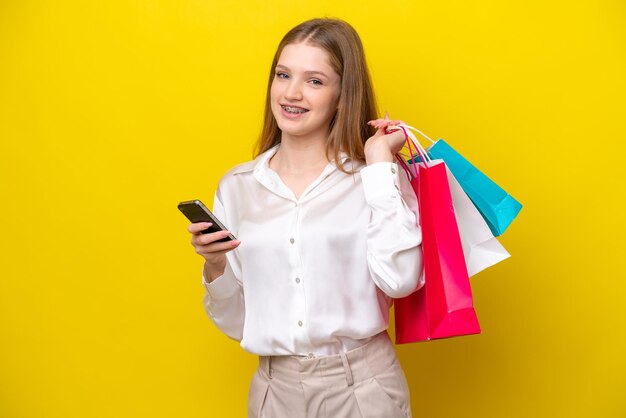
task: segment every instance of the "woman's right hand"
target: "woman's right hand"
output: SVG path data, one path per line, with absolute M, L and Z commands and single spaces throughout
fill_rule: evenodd
M 223 274 L 226 266 L 226 253 L 238 247 L 240 243 L 239 239 L 223 242 L 215 242 L 228 236 L 230 231 L 221 231 L 212 233 L 202 234 L 201 231 L 205 230 L 211 226 L 211 223 L 203 222 L 189 224 L 188 231 L 192 234 L 191 243 L 197 253 L 205 259 L 204 271 L 206 280 L 210 282 Z

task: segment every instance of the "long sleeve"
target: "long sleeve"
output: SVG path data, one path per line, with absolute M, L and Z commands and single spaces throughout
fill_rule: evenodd
M 241 268 L 236 249 L 226 254 L 227 260 L 226 267 L 223 275 L 208 283 L 203 273 L 202 281 L 206 290 L 203 301 L 204 307 L 209 317 L 216 326 L 229 337 L 238 341 L 242 341 L 245 312 L 244 298 L 241 278 Z M 213 211 L 217 218 L 222 221 L 227 228 L 230 228 L 228 221 L 229 221 L 223 206 L 216 192 L 214 202 Z
M 423 285 L 423 270 L 421 244 L 421 232 L 416 217 L 419 216 L 417 199 L 408 180 L 395 163 L 379 162 L 365 167 L 360 171 L 366 200 L 371 210 L 371 217 L 367 232 L 367 258 L 369 270 L 376 284 L 384 293 L 393 298 L 399 298 L 411 294 Z

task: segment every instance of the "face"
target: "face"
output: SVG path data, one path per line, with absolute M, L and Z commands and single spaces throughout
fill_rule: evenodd
M 330 65 L 328 53 L 321 48 L 301 43 L 287 45 L 283 48 L 276 67 L 273 81 L 271 87 L 271 108 L 275 119 L 282 132 L 283 140 L 287 136 L 293 138 L 327 138 L 329 126 L 337 108 L 339 97 L 341 78 Z

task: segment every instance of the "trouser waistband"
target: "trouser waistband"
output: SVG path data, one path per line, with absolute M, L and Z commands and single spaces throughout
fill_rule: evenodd
M 349 387 L 356 382 L 369 378 L 382 371 L 384 361 L 376 361 L 379 356 L 396 355 L 387 332 L 383 331 L 362 346 L 352 350 L 333 355 L 316 357 L 304 356 L 259 356 L 260 369 L 270 379 L 278 375 L 283 378 L 295 381 L 303 381 L 310 377 L 323 377 L 327 379 L 344 379 Z

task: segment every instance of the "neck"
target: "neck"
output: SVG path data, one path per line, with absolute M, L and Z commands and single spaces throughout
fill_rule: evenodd
M 270 166 L 283 170 L 294 172 L 315 168 L 328 163 L 328 159 L 326 155 L 326 143 L 325 138 L 313 138 L 309 139 L 301 138 L 293 138 L 283 135 L 280 146 L 277 152 L 270 161 Z

